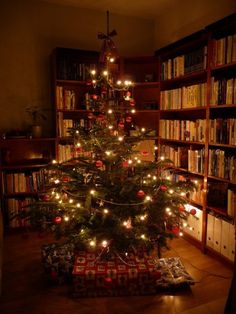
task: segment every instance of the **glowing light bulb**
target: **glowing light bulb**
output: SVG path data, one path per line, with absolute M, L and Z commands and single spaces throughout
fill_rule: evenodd
M 183 192 L 180 193 L 181 196 L 185 196 L 186 194 Z
M 61 181 L 58 179 L 57 179 L 53 182 L 56 184 L 57 184 Z
M 111 151 L 107 151 L 105 152 L 107 156 L 110 156 L 111 155 Z
M 89 244 L 91 247 L 95 247 L 96 245 L 95 241 L 93 240 L 91 240 Z
M 198 180 L 194 180 L 194 183 L 197 184 L 198 184 Z
M 167 180 L 171 180 L 171 177 L 169 176 L 166 177 Z
M 80 233 L 84 233 L 84 229 L 82 229 L 81 228 Z
M 112 64 L 115 60 L 112 56 L 109 60 Z
M 141 237 L 142 239 L 146 239 L 146 238 L 145 234 L 142 234 Z
M 96 80 L 94 78 L 92 81 L 93 84 L 96 84 Z
M 103 73 L 104 76 L 107 76 L 108 75 L 108 71 L 106 70 L 104 70 Z
M 156 146 L 154 146 L 154 150 L 158 150 L 158 147 Z
M 108 126 L 109 129 L 113 129 L 113 126 L 111 125 Z
M 67 221 L 69 221 L 69 217 L 68 216 L 64 216 L 64 220 Z
M 77 131 L 74 133 L 79 134 L 79 130 L 75 130 Z
M 90 190 L 90 194 L 93 195 L 95 194 L 95 190 Z
M 128 164 L 132 164 L 132 160 L 128 160 Z
M 57 162 L 54 158 L 54 160 L 52 160 L 52 164 L 57 164 Z
M 146 219 L 146 215 L 142 215 L 141 217 L 140 215 L 140 220 L 144 221 Z
M 174 192 L 174 190 L 172 189 L 170 189 L 168 190 L 169 194 L 173 194 Z
M 73 203 L 73 199 L 70 199 L 69 202 L 71 205 Z
M 105 247 L 107 247 L 108 243 L 106 240 L 103 240 L 102 242 L 102 246 Z
M 57 193 L 55 197 L 56 199 L 60 199 L 60 195 Z
M 146 129 L 143 127 L 141 128 L 141 132 L 145 132 Z
M 96 73 L 96 70 L 91 70 L 90 74 L 91 73 L 93 75 L 97 74 Z
M 165 158 L 166 157 L 162 156 L 160 158 L 163 162 Z
M 76 205 L 77 208 L 80 208 L 81 206 L 80 202 L 79 204 L 78 202 Z
M 105 209 L 103 210 L 104 214 L 108 214 L 109 210 L 107 209 Z
M 119 136 L 118 139 L 119 141 L 123 141 L 123 137 Z
M 141 163 L 141 160 L 138 160 L 137 163 Z
M 171 210 L 168 206 L 165 210 L 166 212 L 170 212 Z
M 122 83 L 121 79 L 120 81 L 119 79 L 117 82 L 117 85 L 121 85 Z
M 151 197 L 150 196 L 146 196 L 145 200 L 147 201 L 151 201 Z
M 157 176 L 153 176 L 153 180 L 157 180 Z
M 81 147 L 81 143 L 78 142 L 76 145 L 77 147 Z
M 132 114 L 136 113 L 136 111 L 137 110 L 133 109 L 131 111 Z
M 188 224 L 185 222 L 183 223 L 183 227 L 185 227 L 186 228 Z
M 108 114 L 112 114 L 113 110 L 112 112 L 112 109 L 109 109 L 108 112 Z
M 62 200 L 59 200 L 59 204 L 62 204 Z
M 183 232 L 179 232 L 179 236 L 182 237 L 183 236 Z

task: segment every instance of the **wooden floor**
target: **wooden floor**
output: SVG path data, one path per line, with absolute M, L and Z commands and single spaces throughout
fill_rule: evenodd
M 47 237 L 40 237 L 35 232 L 25 237 L 21 235 L 5 235 L 4 242 L 3 267 L 3 289 L 0 299 L 0 314 L 59 314 L 63 313 L 75 314 L 120 314 L 133 313 L 137 314 L 141 313 L 146 314 L 174 314 L 178 313 L 187 314 L 223 314 L 226 299 L 231 281 L 232 271 L 219 262 L 208 256 L 204 255 L 196 248 L 181 238 L 171 241 L 172 250 L 164 253 L 163 257 L 168 256 L 180 256 L 183 263 L 196 282 L 190 289 L 181 289 L 174 292 L 168 291 L 151 296 L 116 297 L 102 298 L 93 298 L 73 299 L 70 295 L 70 287 L 65 285 L 63 286 L 52 286 L 48 284 L 42 274 L 42 269 L 40 261 L 40 248 L 42 244 L 49 243 L 53 241 Z

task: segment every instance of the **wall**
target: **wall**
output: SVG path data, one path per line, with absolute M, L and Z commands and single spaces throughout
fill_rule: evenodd
M 101 45 L 100 41 L 97 37 L 97 32 L 106 32 L 106 15 L 100 12 L 70 7 L 63 6 L 28 0 L 0 0 L 0 36 L 1 40 L 0 59 L 0 84 L 1 88 L 0 99 L 0 133 L 14 129 L 27 129 L 31 122 L 25 111 L 26 106 L 32 104 L 48 108 L 52 108 L 51 100 L 50 73 L 50 66 L 49 57 L 51 52 L 54 47 L 67 47 L 84 49 L 99 50 Z M 153 54 L 154 48 L 154 22 L 149 20 L 134 18 L 112 14 L 110 17 L 110 29 L 116 28 L 118 35 L 115 39 L 120 55 L 144 55 Z M 44 135 L 51 135 L 53 127 L 51 123 L 47 123 Z M 47 110 L 48 121 L 51 121 L 51 111 Z
M 180 0 L 178 6 L 170 6 L 160 15 L 155 19 L 155 50 L 176 41 L 197 31 L 212 23 L 221 19 L 226 16 L 236 12 L 236 1 L 234 0 Z

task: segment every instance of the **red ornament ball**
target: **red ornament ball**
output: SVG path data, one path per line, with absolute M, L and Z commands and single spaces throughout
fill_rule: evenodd
M 46 193 L 43 197 L 43 201 L 47 201 L 46 202 L 50 200 L 50 196 L 47 194 Z
M 129 167 L 129 165 L 128 161 L 124 161 L 122 164 L 123 168 L 125 168 Z
M 130 106 L 135 106 L 135 102 L 132 98 L 132 100 L 130 100 Z
M 98 97 L 95 93 L 93 96 L 92 94 L 92 99 L 95 100 L 97 100 Z
M 60 224 L 62 220 L 63 219 L 59 216 L 58 216 L 54 218 L 54 223 L 56 224 Z
M 127 91 L 126 96 L 129 97 L 131 96 L 131 92 L 129 91 Z
M 125 123 L 121 122 L 117 125 L 121 128 L 124 128 L 124 124 Z
M 184 212 L 185 211 L 185 207 L 181 205 L 180 207 L 179 205 L 179 210 L 180 212 Z
M 95 164 L 96 164 L 96 168 L 97 166 L 98 168 L 103 166 L 103 162 L 101 160 L 97 160 Z
M 178 235 L 179 235 L 180 229 L 178 227 L 174 226 L 173 228 L 172 226 L 172 230 L 173 234 Z
M 132 117 L 128 116 L 127 116 L 125 120 L 126 120 L 127 123 L 130 123 L 132 121 Z
M 196 215 L 197 212 L 196 211 L 193 207 L 190 211 L 191 216 L 192 215 Z
M 168 188 L 166 187 L 168 186 L 162 185 L 160 187 L 161 192 L 162 191 L 167 191 Z
M 92 119 L 93 118 L 93 114 L 91 113 L 89 113 L 88 116 L 89 119 Z
M 142 197 L 146 194 L 145 193 L 143 190 L 139 190 L 137 193 L 137 196 Z
M 62 181 L 65 182 L 69 182 L 69 177 L 67 176 L 63 176 Z
M 103 121 L 105 118 L 105 116 L 101 114 L 100 113 L 97 117 L 98 122 L 99 121 Z
M 142 155 L 144 156 L 148 156 L 150 154 L 146 151 L 142 151 Z
M 104 281 L 108 284 L 111 284 L 113 281 L 111 277 L 107 277 L 105 279 L 104 277 Z

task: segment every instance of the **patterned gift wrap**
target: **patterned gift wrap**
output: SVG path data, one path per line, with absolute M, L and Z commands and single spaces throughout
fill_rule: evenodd
M 43 267 L 46 274 L 48 275 L 49 279 L 56 283 L 60 283 L 67 282 L 71 281 L 72 277 L 72 273 L 74 262 L 74 246 L 71 244 L 63 244 L 53 243 L 51 244 L 43 245 L 41 251 L 41 255 Z
M 154 294 L 156 291 L 156 278 L 160 278 L 160 272 L 156 269 L 154 260 L 147 257 L 140 257 L 132 255 L 124 259 L 117 256 L 109 257 L 109 260 L 104 260 L 103 257 L 98 258 L 95 254 L 86 252 L 81 252 L 76 256 L 73 271 L 73 294 L 75 297 L 108 296 L 133 295 L 143 295 Z

